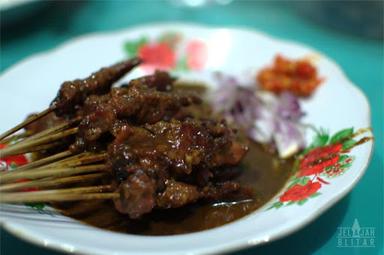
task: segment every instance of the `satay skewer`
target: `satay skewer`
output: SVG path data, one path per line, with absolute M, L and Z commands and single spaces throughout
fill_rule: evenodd
M 101 186 L 86 187 L 78 188 L 74 188 L 58 190 L 41 191 L 29 192 L 15 192 L 9 193 L 5 192 L 0 194 L 0 203 L 18 203 L 41 202 L 67 201 L 84 200 L 109 199 L 119 198 L 120 194 L 116 192 L 108 192 L 104 193 L 103 190 L 107 189 L 111 189 L 111 185 L 105 185 Z
M 36 152 L 44 151 L 49 149 L 54 148 L 61 145 L 62 143 L 63 142 L 57 141 L 55 142 L 44 144 L 38 145 L 31 147 L 27 147 L 19 149 L 16 154 L 10 154 L 13 155 L 18 155 L 25 154 L 29 153 Z M 0 157 L 1 155 L 1 149 L 0 151 Z
M 13 191 L 22 190 L 28 188 L 32 188 L 43 189 L 48 187 L 59 186 L 65 184 L 70 184 L 82 182 L 86 181 L 95 180 L 104 176 L 107 173 L 101 172 L 103 173 L 95 173 L 76 176 L 65 177 L 61 178 L 57 178 L 57 179 L 49 177 L 44 179 L 34 180 L 22 182 L 0 185 L 0 190 L 1 192 L 6 191 Z
M 0 151 L 0 158 L 3 158 L 7 156 L 19 154 L 29 152 L 26 149 L 30 148 L 32 152 L 33 147 L 36 146 L 54 142 L 66 137 L 77 133 L 79 127 L 75 127 L 64 131 L 52 134 L 39 138 L 29 141 L 29 140 L 17 143 L 18 144 L 11 145 L 1 150 Z
M 107 158 L 107 153 L 94 154 L 86 153 L 81 153 L 64 159 L 56 162 L 53 162 L 47 165 L 41 166 L 37 168 L 35 168 L 32 170 L 43 169 L 61 168 L 68 167 L 76 167 L 83 166 L 98 162 L 100 163 L 106 160 Z M 17 171 L 17 169 L 16 169 L 11 172 L 13 172 Z
M 10 172 L 0 177 L 0 183 L 8 183 L 20 179 L 38 179 L 46 177 L 63 177 L 86 173 L 95 172 L 101 172 L 106 170 L 106 164 L 95 164 L 91 165 L 76 167 L 52 168 L 41 169 L 37 169 L 28 171 L 14 172 Z
M 102 161 L 107 159 L 107 153 L 100 153 L 96 154 L 92 153 L 83 153 L 74 155 L 70 150 L 66 150 L 68 151 L 61 152 L 48 157 L 37 160 L 25 165 L 19 167 L 9 172 L 0 173 L 0 177 L 7 174 L 11 173 L 15 173 L 23 171 L 27 171 L 39 169 L 43 169 L 57 167 L 72 167 L 79 166 Z
M 67 167 L 72 166 L 74 165 L 70 162 L 77 159 L 81 156 L 84 156 L 89 154 L 87 153 L 83 153 L 72 156 L 67 157 L 63 159 L 59 158 L 66 155 L 67 154 L 71 154 L 69 150 L 66 151 L 62 152 L 49 156 L 45 158 L 42 158 L 36 161 L 33 161 L 27 164 L 20 166 L 16 168 L 11 171 L 6 171 L 0 172 L 0 179 L 1 181 L 1 177 L 5 175 L 19 173 L 23 171 L 33 170 L 46 168 L 61 167 Z M 43 162 L 46 161 L 51 161 L 51 159 L 59 159 L 58 161 L 48 162 Z
M 73 155 L 69 157 L 56 161 L 50 163 L 39 167 L 39 168 L 43 168 L 62 167 L 66 167 L 78 165 L 77 162 L 76 164 L 72 162 L 75 162 L 79 159 L 91 155 L 91 153 L 85 152 L 82 153 Z M 16 168 L 15 170 L 17 170 Z
M 82 154 L 77 154 L 81 156 L 66 159 L 60 162 L 55 162 L 53 163 L 49 166 L 44 166 L 40 168 L 45 168 L 54 166 L 56 167 L 61 166 L 72 167 L 90 164 L 90 163 L 94 163 L 106 160 L 109 154 L 105 153 L 100 153 L 96 154 L 92 153 L 86 153 Z
M 18 167 L 12 171 L 18 171 L 31 169 L 42 166 L 60 159 L 65 158 L 73 154 L 70 150 L 66 150 L 66 151 L 55 154 L 44 158 L 38 159 L 40 160 L 33 161 L 25 165 Z
M 59 124 L 41 131 L 25 138 L 24 140 L 18 142 L 32 141 L 30 140 L 33 140 L 39 138 L 41 138 L 48 135 L 61 130 L 64 130 L 70 127 L 77 122 L 81 121 L 79 117 L 76 118 L 70 121 Z
M 0 141 L 1 143 L 3 139 L 14 133 L 30 124 L 35 121 L 41 118 L 54 111 L 56 107 L 52 106 L 45 110 L 29 118 L 12 128 L 8 130 L 0 135 Z
M 0 144 L 3 139 L 52 112 L 56 112 L 56 115 L 61 115 L 68 112 L 66 108 L 70 105 L 75 106 L 82 101 L 84 97 L 94 93 L 99 93 L 109 89 L 113 84 L 115 82 L 121 78 L 128 72 L 141 63 L 140 58 L 134 58 L 120 62 L 106 68 L 103 68 L 93 73 L 88 77 L 84 79 L 80 79 L 63 83 L 62 86 L 72 86 L 83 87 L 71 96 L 65 93 L 60 92 L 51 104 L 50 107 L 20 123 L 14 127 L 0 134 Z M 89 86 L 84 86 L 85 83 Z M 75 108 L 74 106 L 69 108 Z
M 27 131 L 24 131 L 24 132 L 16 134 L 14 134 L 11 136 L 9 136 L 0 141 L 1 144 L 7 144 L 11 142 L 20 140 L 20 139 L 28 137 L 31 134 Z
M 107 191 L 112 189 L 112 185 L 99 185 L 95 186 L 80 187 L 72 188 L 59 189 L 49 190 L 35 191 L 15 192 L 4 192 L 0 193 L 0 195 L 11 194 L 16 194 L 21 196 L 36 195 L 36 194 L 41 195 L 60 194 L 64 194 L 68 193 L 72 194 L 77 193 L 87 193 L 100 192 Z
M 100 200 L 98 199 L 105 200 L 106 200 L 118 198 L 121 196 L 117 193 L 111 193 L 97 193 L 75 194 L 62 194 L 42 195 L 30 196 L 26 198 L 24 197 L 10 197 L 7 195 L 0 195 L 0 203 L 19 203 L 42 202 L 58 202 L 67 201 L 90 200 Z

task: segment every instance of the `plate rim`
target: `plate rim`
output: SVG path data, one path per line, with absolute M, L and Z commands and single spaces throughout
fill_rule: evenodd
M 6 11 L 20 7 L 26 4 L 32 3 L 38 1 L 36 0 L 11 0 L 4 2 L 0 3 L 0 11 Z
M 22 59 L 3 70 L 0 74 L 0 79 L 6 74 L 18 66 L 32 59 L 46 57 L 67 46 L 81 41 L 104 36 L 112 36 L 125 33 L 127 34 L 142 29 L 154 28 L 163 30 L 171 26 L 174 30 L 193 29 L 215 30 L 222 29 L 230 31 L 239 31 L 249 33 L 267 38 L 280 43 L 289 44 L 305 48 L 319 55 L 333 65 L 344 79 L 347 81 L 344 85 L 358 94 L 363 100 L 366 106 L 367 111 L 364 116 L 370 128 L 372 124 L 371 119 L 371 109 L 369 101 L 365 94 L 346 74 L 339 64 L 321 51 L 309 45 L 293 40 L 278 37 L 251 27 L 243 26 L 231 26 L 209 25 L 199 23 L 187 22 L 151 22 L 140 25 L 135 25 L 121 29 L 106 31 L 100 31 L 88 33 L 71 38 L 53 47 L 43 51 L 35 53 Z M 366 159 L 365 164 L 362 165 L 358 176 L 336 196 L 326 202 L 327 203 L 301 221 L 296 224 L 286 228 L 266 240 L 262 240 L 256 243 L 249 243 L 239 239 L 236 243 L 224 244 L 218 248 L 208 248 L 204 251 L 195 252 L 198 254 L 207 254 L 225 252 L 231 252 L 259 245 L 263 245 L 272 241 L 278 240 L 302 229 L 332 207 L 349 193 L 357 184 L 365 174 L 373 156 L 374 146 L 374 142 L 370 142 L 369 148 L 369 154 Z M 60 243 L 51 242 L 47 243 L 39 237 L 35 237 L 23 229 L 18 228 L 17 223 L 7 222 L 0 220 L 0 224 L 3 228 L 21 239 L 46 248 L 58 251 L 63 251 L 69 253 L 89 254 L 89 250 L 76 247 L 71 248 L 62 246 Z M 271 201 L 278 195 L 277 194 Z

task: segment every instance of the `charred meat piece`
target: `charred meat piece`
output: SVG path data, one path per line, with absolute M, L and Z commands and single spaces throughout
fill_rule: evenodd
M 128 177 L 128 179 L 120 184 L 118 190 L 120 194 L 119 198 L 114 200 L 115 206 L 118 211 L 122 213 L 127 214 L 133 219 L 139 218 L 142 215 L 151 211 L 155 206 L 155 194 L 156 186 L 154 180 L 141 170 L 139 170 L 134 173 Z
M 204 187 L 198 187 L 194 185 L 181 182 L 170 179 L 166 181 L 166 189 L 162 192 L 157 194 L 156 201 L 156 206 L 164 209 L 173 208 L 178 208 L 184 206 L 188 204 L 194 203 L 199 200 L 214 201 L 221 201 L 226 200 L 230 201 L 234 199 L 239 200 L 249 199 L 253 197 L 252 190 L 248 188 L 241 187 L 239 183 L 231 181 L 227 181 L 222 183 L 211 183 Z
M 197 187 L 192 185 L 172 180 L 167 180 L 165 184 L 166 188 L 163 193 L 158 194 L 157 199 L 157 206 L 164 209 L 181 207 L 188 204 L 196 202 L 200 197 L 200 193 Z
M 128 179 L 120 184 L 118 190 L 120 194 L 119 198 L 114 200 L 116 209 L 121 213 L 128 214 L 130 218 L 135 219 L 139 218 L 143 215 L 148 213 L 154 209 L 162 209 L 179 208 L 189 204 L 195 203 L 199 200 L 212 201 L 233 201 L 233 199 L 240 200 L 248 199 L 252 197 L 252 191 L 246 188 L 242 188 L 237 182 L 228 182 L 211 184 L 201 188 L 194 185 L 185 183 L 171 179 L 166 180 L 164 192 L 156 192 L 156 182 L 148 175 L 141 170 L 137 170 L 136 172 L 130 175 Z
M 169 75 L 169 73 L 162 71 L 156 70 L 154 74 L 152 75 L 144 76 L 135 80 L 131 81 L 134 83 L 138 82 L 136 83 L 144 84 L 148 87 L 150 88 L 154 88 L 159 91 L 172 91 L 173 89 L 173 84 L 176 79 L 173 77 Z
M 218 122 L 210 120 L 202 120 L 188 119 L 183 121 L 173 120 L 169 122 L 161 121 L 153 125 L 146 125 L 145 128 L 154 134 L 155 138 L 158 142 L 163 141 L 160 145 L 158 151 L 162 151 L 175 172 L 180 174 L 190 174 L 195 166 L 204 167 L 209 169 L 220 166 L 235 165 L 239 163 L 247 151 L 247 147 L 236 140 L 235 131 L 227 126 L 225 122 Z
M 236 141 L 233 130 L 221 123 L 210 122 L 195 120 L 190 120 L 182 121 L 173 120 L 170 122 L 161 121 L 153 125 L 146 125 L 145 128 L 128 126 L 124 127 L 115 140 L 109 147 L 109 153 L 112 163 L 115 158 L 126 158 L 130 163 L 132 158 L 138 159 L 134 164 L 139 165 L 140 168 L 149 169 L 157 169 L 166 168 L 175 176 L 189 175 L 195 167 L 204 167 L 209 169 L 215 167 L 238 164 L 247 151 L 247 147 Z M 216 133 L 219 125 L 222 133 Z M 129 160 L 125 155 L 132 155 Z M 226 157 L 218 156 L 220 155 L 226 155 Z
M 129 60 L 120 62 L 107 68 L 103 68 L 84 79 L 79 79 L 72 81 L 68 81 L 63 83 L 56 97 L 51 104 L 51 107 L 54 107 L 57 116 L 62 116 L 75 113 L 78 108 L 82 105 L 87 96 L 94 94 L 98 95 L 108 93 L 112 85 L 124 75 L 135 67 L 141 63 L 140 59 L 134 58 Z
M 47 115 L 38 120 L 31 123 L 25 127 L 25 129 L 28 133 L 33 134 L 35 134 L 45 130 L 49 128 L 57 125 L 62 124 L 66 122 L 64 119 L 58 117 L 53 113 L 51 113 Z M 36 114 L 31 114 L 25 119 L 28 119 L 34 116 Z
M 219 183 L 212 185 L 208 185 L 203 188 L 201 192 L 203 197 L 206 199 L 211 200 L 219 200 L 228 197 L 240 189 L 240 185 L 239 184 L 235 182 L 227 181 L 228 182 Z
M 113 89 L 111 93 L 111 102 L 117 114 L 118 118 L 130 118 L 135 124 L 151 123 L 155 123 L 161 120 L 170 120 L 181 108 L 193 104 L 197 104 L 201 103 L 201 99 L 193 93 L 189 93 L 181 94 L 172 90 L 162 91 L 157 90 L 157 87 L 149 87 L 138 79 L 131 82 L 127 88 Z M 166 86 L 172 86 L 170 84 Z
M 166 189 L 162 192 L 157 195 L 156 203 L 158 207 L 166 209 L 171 208 L 176 208 L 181 207 L 185 205 L 193 203 L 200 199 L 211 201 L 218 201 L 227 199 L 231 199 L 234 195 L 235 196 L 239 197 L 238 191 L 242 190 L 241 195 L 243 199 L 251 197 L 251 193 L 248 189 L 243 188 L 236 182 L 226 181 L 228 182 L 220 183 L 210 184 L 201 188 L 191 184 L 184 183 L 179 181 L 171 180 L 166 180 Z
M 148 123 L 155 123 L 161 120 L 169 120 L 182 108 L 194 104 L 198 104 L 202 101 L 198 96 L 193 93 L 186 93 L 182 94 L 172 91 L 173 87 L 172 83 L 174 80 L 168 73 L 158 72 L 153 75 L 140 78 L 130 82 L 129 87 L 113 88 L 109 94 L 101 95 L 98 96 L 94 95 L 89 96 L 85 101 L 81 111 L 83 118 L 80 124 L 76 142 L 72 149 L 77 151 L 88 150 L 101 137 L 106 134 L 110 134 L 116 136 L 120 127 L 129 123 L 137 125 Z

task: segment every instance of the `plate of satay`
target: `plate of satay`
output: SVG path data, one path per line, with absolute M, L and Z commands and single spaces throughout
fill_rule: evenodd
M 52 50 L 29 57 L 0 74 L 0 103 L 2 111 L 0 129 L 0 220 L 2 227 L 20 237 L 36 244 L 70 253 L 95 254 L 206 254 L 227 252 L 262 244 L 284 237 L 304 227 L 349 193 L 364 174 L 369 162 L 373 144 L 371 131 L 369 103 L 363 93 L 345 75 L 336 63 L 319 52 L 299 43 L 277 39 L 256 31 L 236 28 L 217 28 L 174 23 L 168 24 L 153 24 L 110 33 L 90 34 L 70 41 Z

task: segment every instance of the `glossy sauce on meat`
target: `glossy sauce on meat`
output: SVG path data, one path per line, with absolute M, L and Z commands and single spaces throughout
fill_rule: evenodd
M 138 219 L 132 220 L 125 214 L 121 214 L 115 209 L 112 201 L 100 201 L 64 203 L 54 205 L 59 208 L 64 214 L 90 225 L 108 230 L 126 233 L 142 235 L 170 235 L 194 232 L 217 227 L 233 221 L 249 214 L 263 205 L 280 191 L 290 176 L 293 167 L 293 160 L 281 160 L 260 145 L 250 142 L 249 145 L 249 150 L 241 164 L 242 171 L 238 177 L 234 179 L 242 186 L 252 188 L 253 194 L 250 199 L 240 200 L 235 199 L 215 202 L 200 201 L 180 208 L 156 209 Z M 198 106 L 193 106 L 185 111 L 180 113 L 181 116 L 198 114 L 201 116 L 206 116 L 210 114 L 210 110 L 208 106 L 203 104 Z M 177 205 L 177 203 L 185 204 L 185 199 L 198 199 L 193 195 L 196 191 L 191 188 L 183 188 L 178 197 L 172 203 Z M 161 206 L 163 203 L 165 208 L 170 204 L 165 190 L 164 196 L 160 196 L 157 203 Z M 174 183 L 169 183 L 169 192 L 180 188 Z M 205 91 L 200 87 L 192 88 L 201 94 Z M 139 204 L 143 208 L 150 206 L 147 204 Z M 223 174 L 234 174 L 230 171 L 227 171 Z M 145 177 L 138 175 L 139 180 Z M 133 181 L 129 184 L 134 186 L 135 182 Z M 177 89 L 187 89 L 185 87 Z M 188 90 L 192 90 L 189 86 Z

